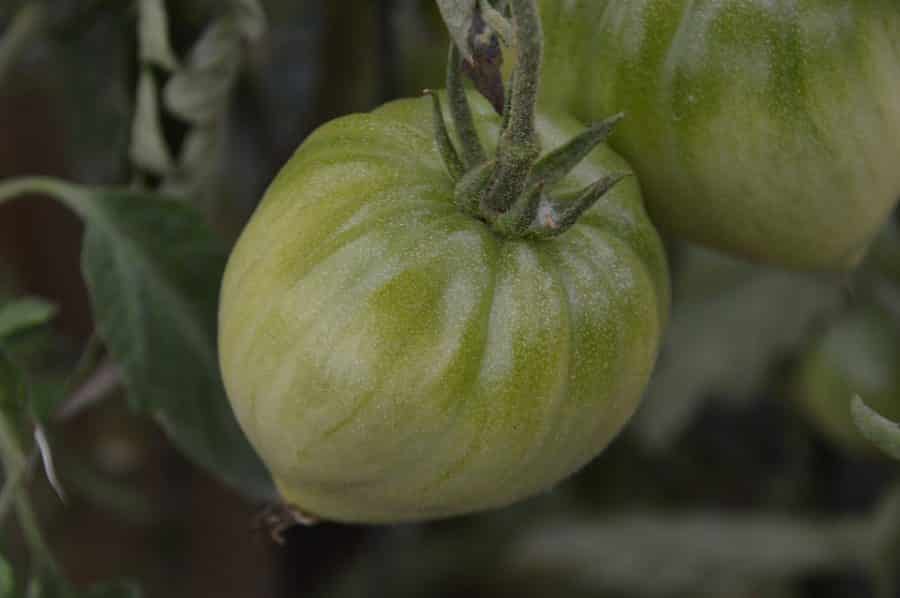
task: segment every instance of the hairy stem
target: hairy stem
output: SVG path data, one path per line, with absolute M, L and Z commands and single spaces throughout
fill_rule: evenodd
M 518 53 L 518 64 L 511 91 L 512 97 L 510 105 L 509 126 L 505 135 L 533 140 L 536 144 L 535 116 L 543 51 L 543 34 L 535 0 L 513 0 L 512 5 L 515 22 L 516 42 Z
M 484 196 L 483 208 L 486 212 L 502 213 L 510 209 L 513 203 L 522 196 L 531 166 L 540 154 L 540 146 L 537 138 L 535 120 L 543 47 L 543 37 L 536 0 L 512 0 L 511 5 L 515 22 L 516 44 L 519 55 L 519 61 L 515 71 L 508 110 L 504 117 L 506 125 L 501 133 L 497 148 L 497 164 L 494 187 Z
M 447 69 L 447 90 L 453 126 L 460 142 L 463 165 L 467 170 L 473 168 L 485 161 L 486 157 L 475 128 L 474 121 L 465 91 L 461 75 L 462 63 L 462 56 L 456 45 L 451 43 Z

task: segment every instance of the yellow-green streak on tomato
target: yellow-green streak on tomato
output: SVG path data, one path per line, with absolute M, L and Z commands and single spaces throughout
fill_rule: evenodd
M 621 110 L 627 114 L 609 142 L 633 165 L 643 185 L 649 212 L 657 225 L 687 239 L 754 259 L 795 268 L 842 269 L 856 264 L 900 194 L 900 5 L 894 0 L 540 0 L 546 38 L 543 102 L 564 108 L 583 120 L 594 120 Z
M 346 116 L 325 125 L 307 139 L 273 182 L 232 253 L 223 284 L 220 313 L 221 365 L 229 397 L 246 434 L 270 468 L 286 502 L 325 519 L 360 522 L 389 522 L 440 517 L 505 505 L 548 488 L 583 465 L 604 448 L 634 411 L 654 363 L 669 301 L 667 268 L 661 243 L 643 209 L 637 180 L 633 176 L 620 183 L 565 234 L 548 241 L 508 240 L 497 235 L 484 222 L 459 212 L 453 204 L 453 187 L 436 146 L 428 98 L 392 102 L 371 113 Z M 560 185 L 574 190 L 613 172 L 629 172 L 628 164 L 602 145 Z M 581 129 L 573 119 L 538 117 L 538 129 L 545 151 L 558 147 Z M 495 144 L 500 122 L 483 100 L 472 98 L 477 126 L 485 145 Z
M 900 336 L 893 320 L 876 307 L 858 308 L 835 323 L 813 347 L 801 363 L 793 387 L 794 394 L 823 432 L 836 443 L 853 452 L 876 452 L 875 447 L 863 437 L 857 429 L 851 416 L 850 406 L 853 395 L 859 395 L 873 410 L 894 421 L 900 421 Z

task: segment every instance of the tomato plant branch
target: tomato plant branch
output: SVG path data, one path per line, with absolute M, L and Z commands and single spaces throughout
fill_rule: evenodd
M 515 22 L 516 46 L 519 57 L 510 93 L 511 98 L 504 116 L 506 124 L 501 133 L 497 151 L 497 162 L 494 186 L 483 198 L 483 207 L 500 213 L 508 210 L 524 190 L 530 168 L 541 152 L 540 144 L 536 134 L 535 115 L 543 50 L 543 38 L 536 0 L 514 0 L 511 4 Z
M 485 161 L 485 153 L 479 140 L 461 76 L 462 72 L 462 56 L 456 45 L 451 43 L 450 47 L 446 79 L 447 79 L 447 90 L 454 129 L 461 143 L 461 151 L 463 163 L 466 168 L 470 169 Z
M 618 114 L 588 129 L 542 158 L 535 117 L 543 49 L 543 36 L 536 0 L 513 0 L 510 4 L 519 59 L 509 82 L 511 92 L 506 94 L 501 126 L 495 157 L 486 158 L 478 137 L 468 99 L 461 80 L 462 54 L 455 44 L 451 44 L 447 74 L 447 93 L 450 104 L 450 117 L 461 146 L 461 152 L 457 152 L 450 137 L 438 96 L 432 95 L 436 144 L 455 185 L 454 200 L 460 210 L 483 220 L 501 235 L 513 238 L 549 239 L 565 232 L 589 209 L 627 174 L 611 173 L 573 195 L 555 198 L 547 193 L 591 153 L 596 146 L 605 141 L 622 116 Z M 490 19 L 496 24 L 504 17 L 496 10 Z

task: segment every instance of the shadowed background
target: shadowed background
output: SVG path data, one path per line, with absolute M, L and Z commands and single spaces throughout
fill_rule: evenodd
M 138 581 L 149 598 L 228 598 L 322 596 L 604 596 L 716 596 L 720 598 L 864 598 L 891 584 L 846 554 L 825 551 L 833 526 L 847 518 L 869 522 L 897 476 L 897 466 L 874 452 L 857 456 L 830 442 L 789 399 L 791 375 L 803 350 L 847 304 L 848 281 L 794 274 L 748 265 L 673 242 L 671 254 L 676 290 L 672 332 L 644 410 L 604 455 L 553 492 L 502 511 L 430 524 L 384 527 L 324 525 L 289 530 L 283 547 L 254 525 L 262 505 L 250 503 L 187 462 L 149 420 L 134 416 L 120 396 L 105 401 L 62 425 L 56 448 L 68 501 L 63 505 L 40 475 L 30 487 L 50 544 L 74 582 L 85 585 L 120 576 Z M 310 131 L 331 118 L 442 85 L 446 39 L 432 2 L 421 0 L 264 0 L 269 30 L 248 48 L 228 105 L 224 151 L 203 191 L 202 208 L 218 232 L 233 241 L 271 177 Z M 136 14 L 129 2 L 62 2 L 45 35 L 30 45 L 0 87 L 0 178 L 42 173 L 89 184 L 127 184 L 131 179 L 128 151 L 137 81 Z M 42 340 L 57 363 L 72 363 L 93 331 L 85 288 L 79 273 L 80 222 L 50 199 L 13 203 L 0 209 L 0 287 L 4 296 L 24 293 L 46 297 L 61 306 L 52 336 Z M 184 57 L 217 9 L 213 0 L 167 1 L 174 49 Z M 183 144 L 188 125 L 171 116 L 162 120 L 164 137 L 174 148 Z M 3 553 L 20 564 L 22 549 L 13 525 L 6 523 Z M 20 2 L 0 6 L 0 30 L 9 24 Z M 780 555 L 781 563 L 765 561 L 766 554 Z

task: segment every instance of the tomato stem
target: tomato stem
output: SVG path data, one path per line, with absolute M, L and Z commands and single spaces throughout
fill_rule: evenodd
M 501 133 L 497 148 L 497 165 L 493 187 L 482 199 L 483 208 L 487 211 L 502 213 L 508 210 L 523 193 L 531 166 L 540 154 L 540 144 L 536 134 L 535 116 L 543 51 L 543 35 L 536 0 L 514 0 L 511 4 L 515 21 L 516 43 L 519 56 L 510 94 L 511 98 L 504 115 L 507 125 Z
M 485 154 L 477 133 L 461 76 L 462 62 L 461 54 L 455 44 L 450 43 L 450 48 L 446 78 L 447 90 L 454 129 L 461 142 L 461 149 L 463 164 L 467 170 L 475 167 L 485 161 Z
M 501 126 L 495 157 L 488 159 L 480 142 L 462 80 L 462 52 L 451 43 L 447 73 L 447 90 L 452 124 L 461 147 L 458 154 L 448 131 L 439 98 L 432 93 L 436 143 L 455 186 L 455 201 L 460 210 L 489 223 L 496 232 L 506 237 L 548 239 L 563 233 L 627 174 L 612 174 L 583 189 L 573 197 L 556 199 L 545 193 L 564 178 L 600 144 L 604 142 L 624 115 L 618 114 L 591 127 L 565 144 L 542 157 L 536 126 L 536 113 L 543 49 L 543 35 L 536 0 L 510 0 L 508 4 L 514 23 L 508 28 L 500 21 L 505 18 L 498 10 L 491 13 L 490 24 L 495 29 L 502 28 L 507 39 L 513 30 L 519 58 L 509 82 L 510 93 L 506 94 Z

